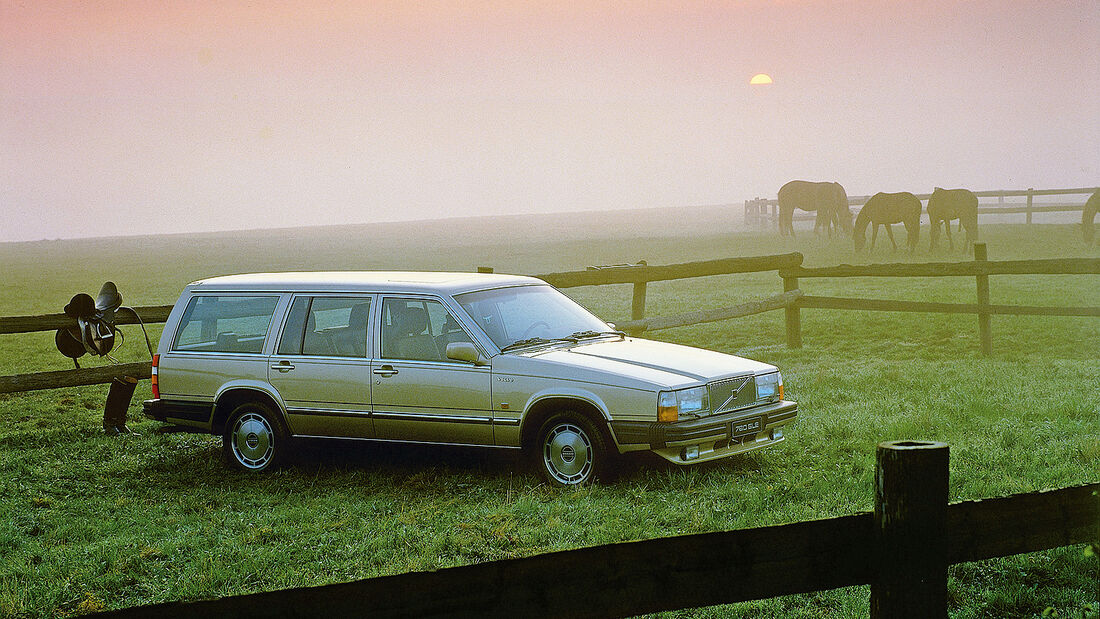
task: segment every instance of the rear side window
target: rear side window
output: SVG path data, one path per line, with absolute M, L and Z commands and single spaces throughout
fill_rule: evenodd
M 210 296 L 194 296 L 186 308 L 177 331 L 172 349 L 176 351 L 231 353 L 261 353 L 273 312 L 279 300 L 277 296 Z
M 366 357 L 368 352 L 370 305 L 370 297 L 297 297 L 292 304 L 278 349 L 279 355 L 293 355 L 351 357 Z

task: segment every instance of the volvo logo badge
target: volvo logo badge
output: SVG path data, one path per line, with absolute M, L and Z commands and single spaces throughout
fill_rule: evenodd
M 576 457 L 576 453 L 573 447 L 569 445 L 565 445 L 562 449 L 561 453 L 561 457 L 564 463 L 572 463 Z
M 749 382 L 749 378 L 746 378 L 733 392 L 726 400 L 717 410 L 722 410 L 731 405 L 735 402 L 739 394 Z

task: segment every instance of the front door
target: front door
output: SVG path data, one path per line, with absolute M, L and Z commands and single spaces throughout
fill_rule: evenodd
M 473 342 L 440 301 L 428 298 L 390 296 L 383 299 L 382 305 L 378 357 L 372 366 L 373 380 L 372 390 L 375 430 L 379 439 L 443 443 L 492 445 L 491 370 L 488 365 L 479 366 L 446 358 L 446 345 L 452 342 Z
M 371 414 L 371 382 L 370 333 L 372 296 L 324 296 L 300 295 L 293 299 L 276 351 L 269 359 L 268 380 L 279 392 L 286 406 L 291 433 L 296 435 L 371 438 L 375 436 Z

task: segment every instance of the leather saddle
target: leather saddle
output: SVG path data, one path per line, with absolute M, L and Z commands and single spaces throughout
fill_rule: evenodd
M 55 344 L 62 354 L 73 359 L 75 366 L 79 368 L 78 358 L 86 354 L 101 356 L 107 355 L 114 348 L 119 331 L 114 325 L 115 315 L 122 303 L 122 297 L 114 283 L 108 281 L 102 287 L 96 299 L 84 293 L 75 294 L 64 309 L 64 313 L 77 321 L 76 327 L 63 327 L 57 330 L 55 336 Z

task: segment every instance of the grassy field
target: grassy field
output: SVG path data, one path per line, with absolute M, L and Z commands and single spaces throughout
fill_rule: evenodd
M 980 357 L 975 316 L 805 310 L 801 351 L 785 348 L 782 312 L 658 332 L 651 337 L 747 356 L 781 366 L 789 395 L 800 402 L 801 416 L 785 443 L 767 451 L 683 470 L 648 457 L 629 460 L 617 483 L 561 492 L 540 484 L 512 454 L 462 449 L 311 442 L 292 466 L 258 478 L 234 473 L 219 460 L 220 440 L 200 435 L 157 433 L 158 423 L 140 418 L 140 399 L 148 396 L 147 382 L 139 386 L 131 412 L 135 436 L 108 438 L 100 431 L 105 386 L 0 396 L 0 616 L 65 616 L 163 601 L 207 598 L 432 569 L 627 540 L 768 525 L 870 510 L 875 444 L 886 439 L 926 439 L 950 443 L 952 501 L 1096 482 L 1100 474 L 1100 320 L 1088 318 L 993 317 L 994 355 Z M 185 283 L 210 275 L 263 270 L 316 269 L 472 269 L 483 264 L 503 272 L 540 273 L 646 259 L 650 265 L 801 250 L 808 266 L 869 262 L 959 260 L 960 254 L 928 254 L 926 227 L 917 253 L 853 254 L 849 241 L 734 231 L 722 211 L 699 209 L 673 217 L 668 211 L 485 221 L 461 221 L 199 235 L 0 244 L 0 316 L 58 312 L 75 292 L 95 293 L 107 278 L 116 281 L 128 304 L 171 304 Z M 1098 558 L 1080 546 L 952 567 L 948 590 L 954 617 L 1097 616 Z M 647 316 L 720 306 L 781 291 L 781 280 L 773 273 L 656 283 L 649 288 Z M 670 614 L 694 617 L 858 617 L 867 615 L 868 587 L 850 588 Z M 973 279 L 866 279 L 803 280 L 807 294 L 960 302 L 975 299 Z M 1100 255 L 1082 244 L 1073 225 L 997 225 L 982 227 L 991 260 Z M 1004 276 L 990 278 L 994 304 L 1100 305 L 1097 276 Z M 53 347 L 51 333 L 0 336 L 0 375 L 72 367 Z M 607 320 L 629 318 L 630 287 L 610 286 L 566 291 Z M 138 328 L 127 326 L 122 360 L 147 358 Z

